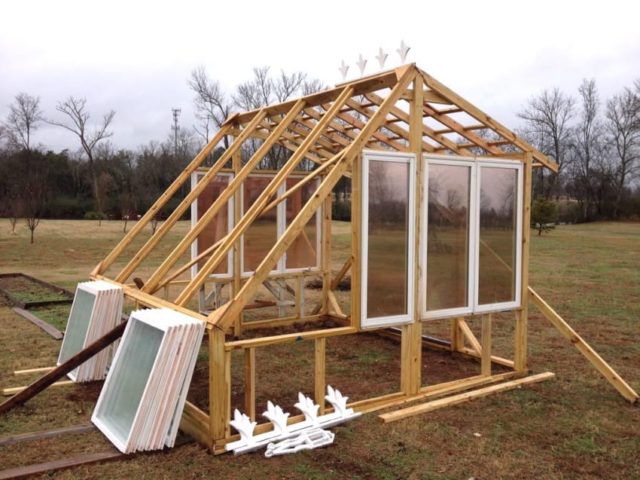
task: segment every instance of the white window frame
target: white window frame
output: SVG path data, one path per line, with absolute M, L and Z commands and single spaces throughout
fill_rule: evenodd
M 233 278 L 233 252 L 231 248 L 227 254 L 227 271 L 224 273 L 212 273 L 209 277 L 218 278 Z M 227 204 L 228 214 L 227 216 L 228 220 L 227 231 L 229 232 L 233 229 L 234 223 L 234 199 L 232 195 Z M 191 228 L 193 229 L 199 219 L 198 216 L 198 199 L 196 198 L 191 205 Z M 207 172 L 200 171 L 196 171 L 191 174 L 191 190 L 195 189 L 196 186 L 200 180 L 198 177 L 204 177 Z M 196 239 L 191 245 L 191 260 L 195 259 L 199 255 L 197 241 Z M 192 279 L 198 274 L 198 264 L 192 265 L 190 270 Z M 235 176 L 231 173 L 224 173 L 219 173 L 215 176 L 223 176 L 229 178 L 229 184 Z
M 421 318 L 426 320 L 452 317 L 470 314 L 476 314 L 512 310 L 521 306 L 522 247 L 523 186 L 523 164 L 518 160 L 507 159 L 495 160 L 485 158 L 430 154 L 424 154 L 423 203 L 422 223 L 420 245 L 420 262 L 421 266 L 420 287 Z M 426 304 L 427 286 L 427 252 L 428 230 L 428 205 L 429 163 L 444 165 L 457 166 L 467 166 L 471 167 L 469 212 L 468 293 L 467 306 L 429 311 Z M 480 197 L 481 171 L 483 167 L 516 170 L 517 174 L 516 211 L 516 224 L 515 299 L 512 301 L 488 304 L 479 304 L 478 300 L 479 284 L 479 273 Z
M 475 278 L 476 292 L 474 300 L 474 313 L 486 313 L 513 309 L 521 306 L 522 256 L 522 227 L 523 205 L 523 166 L 521 162 L 509 160 L 495 162 L 482 160 L 478 161 L 477 176 L 477 188 L 476 197 L 477 205 L 480 206 L 480 191 L 482 168 L 498 168 L 516 170 L 517 174 L 516 179 L 516 224 L 515 228 L 516 232 L 515 245 L 516 249 L 515 256 L 515 293 L 513 301 L 504 302 L 489 304 L 479 304 L 478 294 L 479 276 L 480 230 L 480 209 L 474 212 L 476 216 L 475 220 L 476 224 L 477 240 L 474 245 L 475 251 Z
M 321 224 L 323 209 L 322 205 L 315 211 L 316 223 L 316 261 L 316 265 L 308 267 L 290 268 L 286 268 L 286 252 L 281 256 L 276 265 L 276 268 L 270 272 L 270 275 L 276 275 L 281 273 L 311 272 L 320 270 L 321 256 Z M 276 241 L 282 237 L 287 227 L 286 222 L 286 203 L 289 199 L 285 199 L 276 206 L 277 212 L 277 224 L 276 228 L 277 234 Z M 241 261 L 240 260 L 241 277 L 250 277 L 255 271 L 245 271 L 244 240 L 244 233 L 241 237 L 240 255 Z M 277 197 L 284 196 L 287 190 L 286 179 L 278 186 L 277 193 Z M 248 178 L 254 178 L 258 177 L 274 179 L 274 175 L 270 174 L 262 174 L 258 172 L 250 174 Z M 244 215 L 244 188 L 240 186 L 241 190 L 241 215 Z M 304 178 L 306 174 L 290 174 L 287 178 Z
M 415 188 L 416 178 L 416 155 L 402 152 L 391 152 L 371 151 L 363 150 L 362 155 L 361 200 L 362 211 L 361 218 L 361 328 L 366 329 L 413 323 L 415 321 L 414 294 L 415 262 L 415 226 L 416 192 Z M 409 164 L 409 184 L 408 201 L 409 205 L 408 220 L 408 242 L 407 263 L 408 267 L 407 276 L 407 314 L 368 318 L 367 306 L 368 284 L 368 239 L 369 203 L 369 164 L 371 160 L 376 161 L 402 162 Z
M 476 209 L 476 190 L 477 186 L 476 179 L 476 162 L 458 157 L 424 155 L 423 182 L 423 200 L 422 223 L 420 245 L 420 259 L 421 269 L 420 290 L 421 316 L 425 319 L 434 319 L 465 315 L 473 312 L 475 300 L 475 282 L 474 278 L 475 266 L 475 240 L 474 213 Z M 463 307 L 458 307 L 435 310 L 427 310 L 427 280 L 428 222 L 429 168 L 430 164 L 450 166 L 461 166 L 469 168 L 469 193 L 468 216 L 468 249 L 467 256 L 468 260 L 467 271 L 467 305 Z

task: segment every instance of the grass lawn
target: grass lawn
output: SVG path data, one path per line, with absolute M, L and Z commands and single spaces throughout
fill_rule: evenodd
M 629 405 L 532 306 L 530 321 L 530 367 L 536 372 L 552 370 L 558 379 L 385 425 L 374 413 L 335 429 L 337 439 L 332 447 L 267 460 L 260 454 L 214 457 L 194 443 L 167 452 L 138 456 L 127 461 L 88 466 L 55 473 L 53 478 L 184 478 L 427 479 L 509 478 L 562 479 L 640 479 L 640 407 Z M 640 382 L 640 223 L 598 223 L 586 225 L 560 226 L 548 235 L 532 237 L 531 284 L 638 392 Z M 21 223 L 17 235 L 11 235 L 8 220 L 0 220 L 0 273 L 21 271 L 72 290 L 123 235 L 121 222 L 64 221 L 43 221 L 36 231 L 36 243 L 30 246 L 26 227 Z M 351 340 L 327 341 L 328 376 L 345 385 L 345 395 L 364 387 L 381 394 L 396 386 L 400 346 L 372 335 L 357 335 Z M 52 388 L 0 419 L 0 437 L 88 422 L 101 385 L 95 384 Z M 0 388 L 25 384 L 37 377 L 14 377 L 13 370 L 54 365 L 60 344 L 0 303 Z M 277 395 L 281 385 L 308 390 L 313 387 L 308 375 L 313 369 L 312 343 L 304 342 L 258 352 L 258 412 L 262 412 L 263 400 Z M 108 441 L 98 432 L 0 447 L 0 469 L 63 458 L 82 452 L 97 452 L 110 448 Z M 349 225 L 337 221 L 334 230 L 334 269 L 338 269 L 346 257 L 350 243 Z M 425 353 L 423 369 L 426 381 L 438 377 L 449 354 L 437 356 Z M 63 329 L 68 306 L 35 312 Z M 155 255 L 162 256 L 188 227 L 184 221 Z M 232 372 L 232 398 L 241 397 L 241 372 Z M 497 331 L 512 332 L 511 319 L 500 319 Z M 447 325 L 425 324 L 425 331 L 447 331 Z M 479 372 L 477 363 L 466 363 L 464 368 Z M 341 302 L 349 298 L 348 292 L 337 292 Z M 509 349 L 502 338 L 495 345 Z

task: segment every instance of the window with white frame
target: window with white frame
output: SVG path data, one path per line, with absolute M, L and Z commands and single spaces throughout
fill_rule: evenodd
M 364 152 L 362 166 L 362 280 L 361 292 L 362 327 L 367 328 L 406 323 L 414 321 L 413 300 L 414 296 L 415 204 L 415 155 L 383 152 Z
M 521 243 L 522 219 L 522 164 L 517 161 L 505 160 L 495 161 L 458 157 L 425 155 L 424 210 L 421 246 L 422 280 L 421 290 L 424 319 L 503 310 L 518 307 L 520 303 Z
M 232 197 L 218 212 L 207 226 L 199 235 L 191 247 L 191 258 L 195 258 L 201 253 L 228 234 L 233 227 L 234 201 Z M 192 228 L 202 216 L 216 200 L 233 179 L 233 173 L 218 173 L 209 183 L 197 198 L 191 205 L 191 224 Z M 212 274 L 215 277 L 228 277 L 232 275 L 233 253 L 231 250 L 227 256 L 227 261 L 219 264 Z M 204 176 L 205 172 L 194 172 L 191 177 L 191 189 L 193 190 L 197 184 Z M 206 258 L 191 267 L 192 277 L 196 275 L 199 267 L 205 263 Z
M 298 188 L 279 204 L 261 215 L 250 225 L 241 240 L 241 270 L 245 276 L 250 275 L 262 261 L 289 225 L 311 197 L 319 185 L 319 179 L 314 179 Z M 283 256 L 274 267 L 273 273 L 318 269 L 320 264 L 321 220 L 321 206 Z M 190 255 L 194 258 L 225 236 L 234 227 L 234 201 L 233 197 L 218 212 L 192 245 Z M 191 222 L 192 228 L 233 179 L 233 173 L 218 173 L 209 183 L 191 206 Z M 273 174 L 258 174 L 250 174 L 241 187 L 241 214 L 247 211 L 273 179 Z M 232 275 L 233 263 L 233 251 L 228 251 L 227 261 L 223 261 L 211 274 L 215 277 L 228 277 Z M 277 195 L 281 196 L 294 187 L 305 177 L 301 174 L 292 174 L 278 189 Z M 191 176 L 192 188 L 204 177 L 205 172 L 196 172 Z M 206 258 L 191 268 L 192 276 L 196 275 L 200 264 L 206 262 Z
M 260 215 L 248 228 L 242 237 L 241 246 L 241 269 L 244 276 L 250 275 L 260 264 L 319 186 L 320 179 L 314 179 L 297 189 L 284 200 L 274 207 Z M 272 272 L 291 272 L 318 269 L 320 264 L 320 247 L 321 243 L 320 226 L 322 215 L 322 205 L 311 218 L 307 224 L 285 253 L 273 267 Z M 243 183 L 241 191 L 241 214 L 247 211 L 273 179 L 273 175 L 265 174 L 252 174 Z M 301 175 L 290 175 L 278 189 L 277 196 L 283 196 L 305 177 Z

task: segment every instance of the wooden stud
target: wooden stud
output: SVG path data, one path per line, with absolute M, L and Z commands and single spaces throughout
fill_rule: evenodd
M 224 349 L 228 351 L 236 349 L 242 349 L 290 343 L 293 343 L 302 340 L 310 340 L 318 338 L 337 336 L 356 333 L 355 329 L 351 327 L 338 327 L 334 328 L 324 329 L 310 331 L 298 332 L 294 333 L 247 339 L 226 342 Z
M 478 340 L 467 323 L 464 318 L 458 318 L 458 324 L 459 328 L 462 333 L 471 346 L 472 349 L 476 351 L 478 355 L 481 355 L 482 349 L 480 342 Z
M 210 413 L 209 417 L 210 425 L 209 429 L 211 433 L 212 440 L 217 440 L 226 437 L 229 430 L 230 412 L 230 357 L 225 350 L 225 334 L 219 328 L 212 328 L 209 332 L 209 397 Z
M 636 403 L 640 399 L 638 395 L 628 384 L 594 349 L 552 308 L 529 286 L 528 291 L 530 299 L 538 308 L 541 312 L 556 328 L 566 338 L 577 348 L 580 352 L 605 378 L 625 399 L 632 403 Z
M 314 374 L 315 382 L 315 402 L 321 407 L 319 412 L 322 416 L 325 412 L 325 401 L 324 397 L 325 393 L 326 359 L 326 338 L 315 338 L 315 376 Z
M 231 287 L 231 296 L 235 296 L 239 291 L 241 287 L 241 251 L 241 239 L 239 238 L 233 243 L 232 252 L 232 262 L 233 260 L 232 271 L 233 281 Z M 239 187 L 233 194 L 234 207 L 233 216 L 234 220 L 233 225 L 237 225 L 240 221 L 242 214 L 242 195 Z M 234 176 L 239 175 L 242 168 L 242 151 L 237 151 L 232 158 L 232 167 Z M 242 326 L 245 312 L 241 312 L 234 320 L 234 335 L 238 337 L 242 334 Z
M 495 393 L 511 390 L 522 386 L 547 380 L 556 377 L 551 371 L 543 373 L 487 387 L 432 401 L 419 405 L 380 415 L 380 418 L 386 423 L 392 422 L 445 407 L 463 403 Z
M 249 348 L 244 350 L 245 358 L 244 394 L 245 406 L 245 411 L 252 421 L 255 421 L 256 417 L 256 355 L 255 348 Z
M 322 298 L 321 309 L 322 313 L 328 313 L 328 294 L 331 289 L 331 255 L 332 219 L 332 195 L 330 194 L 326 197 L 323 208 L 321 235 L 322 246 L 321 251 L 322 288 Z
M 531 206 L 532 194 L 532 154 L 527 152 L 525 158 L 523 183 L 524 189 L 523 196 L 522 229 L 521 292 L 521 309 L 516 312 L 516 321 L 514 337 L 514 360 L 516 370 L 521 371 L 527 370 L 527 365 L 528 347 L 527 343 L 528 331 L 528 296 L 529 274 L 530 240 Z
M 351 255 L 350 259 L 351 271 L 351 304 L 350 308 L 351 316 L 351 325 L 359 330 L 362 324 L 361 319 L 361 302 L 362 290 L 361 286 L 362 278 L 362 262 L 367 260 L 361 257 L 362 235 L 368 232 L 363 232 L 362 217 L 362 154 L 360 154 L 354 163 L 352 169 L 351 192 Z
M 490 376 L 492 368 L 492 357 L 491 353 L 492 349 L 492 318 L 491 314 L 486 314 L 482 316 L 482 332 L 481 339 L 482 343 L 481 360 L 481 374 L 485 376 Z

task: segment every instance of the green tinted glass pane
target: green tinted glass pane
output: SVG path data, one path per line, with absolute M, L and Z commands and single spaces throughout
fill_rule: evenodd
M 61 364 L 83 349 L 84 343 L 89 325 L 96 296 L 92 293 L 88 292 L 81 289 L 77 289 L 76 295 L 65 332 L 63 343 L 59 358 Z
M 126 338 L 126 343 L 120 346 L 122 351 L 113 366 L 113 371 L 109 386 L 109 390 L 102 402 L 100 410 L 97 415 L 122 442 L 126 442 L 150 375 L 164 336 L 164 332 L 145 323 L 133 319 L 132 330 Z

